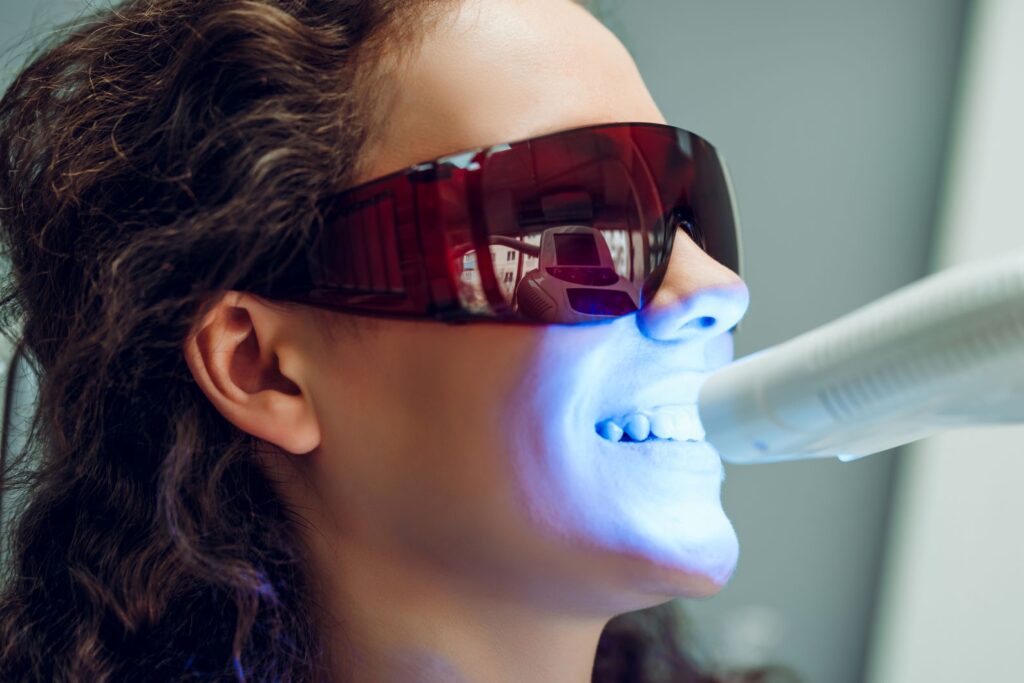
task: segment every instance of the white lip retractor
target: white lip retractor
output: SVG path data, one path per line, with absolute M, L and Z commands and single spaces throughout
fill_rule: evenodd
M 833 456 L 848 460 L 889 449 L 941 431 L 960 427 L 1024 422 L 1024 252 L 937 272 L 825 325 L 776 346 L 748 355 L 712 374 L 701 387 L 698 406 L 708 440 L 729 463 L 773 462 Z

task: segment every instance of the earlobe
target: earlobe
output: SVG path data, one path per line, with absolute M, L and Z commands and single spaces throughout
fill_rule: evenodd
M 193 329 L 184 344 L 184 355 L 195 380 L 212 404 L 227 420 L 240 429 L 294 454 L 308 453 L 320 445 L 320 429 L 310 395 L 301 376 L 289 377 L 282 372 L 282 365 L 292 368 L 301 365 L 294 362 L 282 363 L 282 354 L 297 354 L 299 350 L 282 343 L 280 332 L 288 325 L 281 313 L 271 310 L 253 297 L 231 292 L 215 305 Z

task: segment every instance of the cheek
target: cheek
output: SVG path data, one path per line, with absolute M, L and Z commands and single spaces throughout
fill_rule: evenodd
M 337 479 L 349 479 L 362 508 L 359 514 L 377 529 L 378 534 L 399 544 L 434 553 L 443 548 L 446 553 L 459 552 L 459 539 L 466 541 L 502 535 L 509 516 L 508 443 L 501 430 L 507 403 L 499 374 L 456 358 L 449 362 L 441 354 L 413 353 L 396 355 L 386 369 L 349 388 L 359 396 L 353 403 L 355 415 L 339 415 L 337 420 L 354 426 L 339 428 L 339 461 L 345 463 L 333 476 Z
M 593 372 L 586 360 L 587 355 L 571 351 L 577 344 L 552 343 L 542 350 L 529 365 L 522 368 L 517 382 L 508 395 L 506 409 L 499 423 L 505 444 L 509 482 L 525 520 L 537 536 L 559 538 L 564 543 L 567 536 L 579 536 L 578 530 L 593 507 L 586 502 L 592 490 L 594 468 L 589 460 L 594 454 L 586 449 L 593 431 L 592 420 L 586 413 L 587 376 Z

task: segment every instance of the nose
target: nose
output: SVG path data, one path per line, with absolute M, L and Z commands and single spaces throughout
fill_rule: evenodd
M 735 272 L 711 257 L 686 234 L 681 231 L 676 235 L 671 256 L 664 265 L 660 285 L 656 276 L 651 279 L 657 288 L 652 294 L 645 289 L 642 306 L 637 314 L 637 324 L 643 334 L 657 340 L 692 341 L 714 337 L 732 329 L 745 314 L 749 305 L 749 291 L 744 281 Z

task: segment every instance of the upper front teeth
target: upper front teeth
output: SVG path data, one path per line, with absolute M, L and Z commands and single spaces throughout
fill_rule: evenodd
M 706 436 L 696 412 L 696 406 L 663 406 L 644 412 L 633 412 L 617 418 L 606 419 L 596 425 L 597 431 L 603 438 L 615 442 L 621 441 L 626 436 L 635 441 L 642 441 L 651 437 L 660 439 L 702 441 Z
M 646 439 L 649 435 L 651 431 L 651 422 L 649 417 L 643 413 L 634 413 L 628 415 L 623 425 L 625 431 L 634 441 L 641 441 Z

